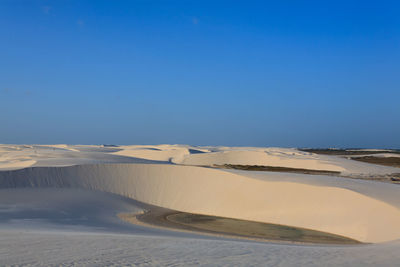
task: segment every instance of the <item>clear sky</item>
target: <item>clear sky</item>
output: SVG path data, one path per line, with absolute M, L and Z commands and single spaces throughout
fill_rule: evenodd
M 0 0 L 0 143 L 133 144 L 181 143 L 199 145 L 314 147 L 400 147 L 400 1 L 123 1 L 34 1 Z

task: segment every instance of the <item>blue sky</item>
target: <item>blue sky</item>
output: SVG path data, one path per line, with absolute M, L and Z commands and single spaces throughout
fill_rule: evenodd
M 398 1 L 20 1 L 2 0 L 0 6 L 0 143 L 135 144 L 184 143 L 196 145 L 236 145 L 302 147 L 400 147 L 400 5 Z

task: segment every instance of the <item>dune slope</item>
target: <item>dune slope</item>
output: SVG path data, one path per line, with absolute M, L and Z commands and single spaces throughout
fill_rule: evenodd
M 152 164 L 97 164 L 63 167 L 44 167 L 28 168 L 20 170 L 0 172 L 0 188 L 31 187 L 74 187 L 111 192 L 150 204 L 180 211 L 227 217 L 295 226 L 323 231 L 346 236 L 364 242 L 382 242 L 400 238 L 400 232 L 396 229 L 400 222 L 400 209 L 382 201 L 354 191 L 339 187 L 331 186 L 321 186 L 292 182 L 266 181 L 251 178 L 228 172 L 212 169 L 199 167 Z M 373 187 L 374 183 L 369 184 Z

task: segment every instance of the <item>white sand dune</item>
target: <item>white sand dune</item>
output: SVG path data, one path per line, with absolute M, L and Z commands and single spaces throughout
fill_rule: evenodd
M 228 164 L 247 165 L 257 165 L 320 170 L 337 171 L 346 174 L 363 174 L 367 175 L 392 173 L 399 172 L 399 168 L 369 164 L 335 156 L 319 155 L 288 148 L 266 148 L 244 147 L 199 147 L 184 145 L 141 145 L 110 147 L 90 145 L 0 145 L 0 158 L 2 170 L 22 168 L 32 166 L 65 166 L 96 163 L 170 163 L 182 165 L 207 166 Z
M 0 170 L 4 170 L 17 169 L 25 168 L 31 166 L 35 164 L 36 162 L 35 160 L 20 158 L 16 159 L 12 158 L 2 158 L 2 161 L 0 161 Z
M 293 245 L 236 241 L 184 233 L 173 232 L 127 224 L 116 219 L 116 212 L 135 212 L 141 209 L 132 201 L 115 195 L 86 190 L 49 188 L 44 189 L 32 188 L 22 188 L 20 189 L 0 189 L 0 266 L 97 266 L 101 265 L 124 266 L 222 266 L 375 266 L 396 266 L 400 260 L 400 241 L 359 246 Z
M 265 151 L 245 151 L 233 150 L 231 151 L 216 152 L 208 153 L 196 154 L 184 157 L 181 161 L 177 160 L 174 160 L 175 163 L 190 165 L 199 165 L 208 166 L 216 164 L 217 165 L 229 164 L 246 165 L 254 165 L 275 166 L 295 168 L 302 168 L 318 170 L 338 171 L 340 172 L 346 170 L 338 165 L 331 164 L 327 161 L 320 160 L 320 159 L 311 155 L 303 155 L 299 156 L 291 153 L 282 153 L 278 154 L 274 153 L 268 153 Z
M 141 226 L 132 226 L 118 220 L 115 214 L 120 211 L 141 211 L 140 207 L 135 204 L 135 200 L 145 203 L 181 211 L 302 227 L 346 236 L 363 242 L 378 243 L 390 241 L 395 242 L 353 249 L 361 254 L 355 258 L 343 248 L 332 249 L 321 246 L 315 246 L 295 249 L 288 245 L 265 245 L 264 248 L 271 252 L 278 248 L 278 254 L 283 256 L 283 250 L 294 253 L 288 260 L 277 261 L 276 264 L 296 265 L 295 255 L 303 253 L 310 256 L 314 253 L 331 258 L 327 265 L 343 263 L 342 259 L 358 259 L 360 263 L 367 259 L 365 252 L 376 254 L 382 249 L 392 260 L 376 257 L 380 263 L 395 263 L 399 255 L 391 252 L 399 249 L 400 231 L 400 188 L 396 185 L 339 178 L 328 176 L 215 169 L 189 165 L 235 164 L 276 166 L 322 170 L 334 170 L 346 173 L 356 173 L 368 175 L 379 173 L 389 174 L 400 169 L 357 162 L 345 158 L 313 154 L 292 149 L 265 148 L 198 147 L 179 145 L 138 146 L 100 146 L 40 145 L 0 145 L 0 162 L 3 169 L 0 174 L 0 265 L 20 263 L 28 265 L 34 254 L 25 253 L 25 257 L 18 259 L 5 244 L 10 244 L 18 251 L 20 229 L 30 232 L 25 236 L 31 242 L 51 242 L 60 246 L 86 240 L 93 240 L 95 245 L 87 247 L 88 251 L 97 247 L 108 249 L 106 245 L 99 243 L 101 239 L 113 240 L 125 248 L 115 255 L 116 259 L 108 263 L 123 264 L 125 252 L 137 255 L 132 248 L 140 249 L 140 245 L 132 245 L 135 240 L 160 257 L 156 260 L 147 258 L 137 261 L 141 263 L 146 261 L 152 264 L 174 262 L 170 257 L 160 254 L 152 240 L 166 239 L 165 244 L 180 244 L 188 249 L 204 251 L 213 244 L 222 249 L 244 249 L 256 255 L 261 247 L 257 244 L 243 242 L 213 243 L 213 238 L 205 237 L 200 241 L 197 235 L 158 230 Z M 74 258 L 73 264 L 85 263 L 79 251 L 70 251 L 68 255 Z M 75 232 L 86 238 L 73 237 L 55 242 L 54 236 L 62 237 Z M 49 254 L 43 255 L 50 247 L 42 246 L 41 258 L 50 260 Z M 230 263 L 227 254 L 219 251 L 218 255 L 226 257 L 218 263 Z M 241 262 L 251 264 L 266 257 Z M 99 256 L 99 262 L 105 262 L 105 257 Z M 126 232 L 130 237 L 118 235 Z M 63 259 L 54 264 L 66 263 Z M 96 261 L 86 263 L 96 265 Z M 175 253 L 169 246 L 168 251 Z M 88 233 L 96 235 L 88 237 Z
M 127 156 L 132 157 L 145 159 L 150 160 L 155 160 L 169 162 L 173 160 L 182 158 L 186 155 L 190 155 L 189 148 L 182 146 L 169 146 L 163 145 L 165 146 L 121 146 L 122 150 L 112 153 L 115 155 Z
M 382 242 L 400 238 L 400 232 L 396 230 L 400 222 L 400 209 L 382 201 L 345 188 L 329 186 L 318 186 L 293 182 L 262 181 L 258 179 L 248 178 L 237 174 L 206 168 L 187 166 L 140 164 L 108 164 L 104 165 L 84 165 L 59 168 L 55 167 L 31 168 L 0 173 L 0 187 L 76 187 L 115 193 L 150 204 L 177 210 L 197 213 L 289 225 L 319 230 L 350 237 L 363 242 Z M 374 187 L 375 183 L 370 182 L 369 186 Z
M 77 145 L 72 146 L 68 145 L 0 145 L 0 170 L 13 170 L 33 166 L 33 167 L 48 166 L 67 166 L 84 164 L 107 163 L 163 163 L 156 160 L 149 160 L 142 158 L 136 158 L 131 156 L 127 157 L 126 156 L 114 155 L 113 153 L 122 150 L 118 148 L 112 147 Z
M 300 168 L 314 170 L 321 170 L 342 172 L 344 174 L 384 174 L 399 171 L 397 168 L 368 164 L 352 160 L 342 157 L 335 156 L 319 155 L 288 148 L 266 148 L 244 147 L 198 147 L 171 145 L 162 145 L 158 146 L 123 146 L 121 151 L 116 152 L 113 154 L 152 160 L 156 160 L 170 162 L 183 165 L 208 166 L 229 164 L 240 165 L 256 165 L 295 168 Z
M 23 150 L 30 147 L 22 146 L 4 145 L 0 145 L 0 171 L 3 170 L 19 169 L 27 167 L 34 165 L 37 162 L 34 160 L 21 150 Z

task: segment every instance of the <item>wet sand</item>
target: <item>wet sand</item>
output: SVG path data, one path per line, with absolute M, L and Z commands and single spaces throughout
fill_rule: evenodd
M 260 241 L 293 243 L 318 244 L 362 244 L 359 241 L 345 237 L 324 232 L 307 229 L 274 224 L 263 223 L 250 221 L 188 213 L 175 211 L 157 207 L 153 207 L 143 214 L 134 214 L 124 213 L 117 215 L 122 219 L 131 223 L 171 229 L 175 230 L 196 232 L 205 234 L 231 238 L 236 238 Z

